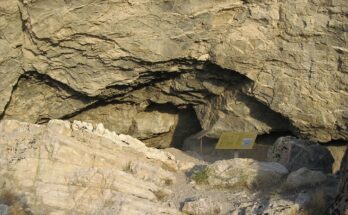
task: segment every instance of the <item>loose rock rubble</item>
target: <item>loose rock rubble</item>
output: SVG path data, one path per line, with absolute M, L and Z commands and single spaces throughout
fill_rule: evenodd
M 273 162 L 260 162 L 250 159 L 239 159 L 222 160 L 210 163 L 195 158 L 178 150 L 162 150 L 146 147 L 144 143 L 130 136 L 108 131 L 102 124 L 94 125 L 79 121 L 71 122 L 52 119 L 47 125 L 38 125 L 8 120 L 4 120 L 0 124 L 0 187 L 3 192 L 0 195 L 0 213 L 4 214 L 15 210 L 25 214 L 46 214 L 50 215 L 79 214 L 122 214 L 127 215 L 150 214 L 210 214 L 267 215 L 301 214 L 318 207 L 315 203 L 329 200 L 325 192 L 318 192 L 324 190 L 328 183 L 323 183 L 326 174 L 304 168 L 291 173 L 281 164 Z M 286 184 L 297 188 L 292 191 L 283 189 Z M 321 184 L 322 188 L 309 186 Z M 169 152 L 175 153 L 176 157 Z

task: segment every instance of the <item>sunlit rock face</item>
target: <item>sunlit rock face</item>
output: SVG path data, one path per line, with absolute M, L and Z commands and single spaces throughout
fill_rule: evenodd
M 128 135 L 118 135 L 104 128 L 102 124 L 94 125 L 88 123 L 76 121 L 72 123 L 59 120 L 52 120 L 46 125 L 38 125 L 4 120 L 0 125 L 0 169 L 1 205 L 4 200 L 3 192 L 7 191 L 19 196 L 18 202 L 28 207 L 29 212 L 20 214 L 139 214 L 179 214 L 178 210 L 158 201 L 160 192 L 163 198 L 171 193 L 167 188 L 166 183 L 175 183 L 173 172 L 163 169 L 164 166 L 176 170 L 177 164 L 172 155 L 159 149 L 147 148 L 144 143 Z
M 0 54 L 0 111 L 2 117 L 42 123 L 54 118 L 89 120 L 95 122 L 102 122 L 109 128 L 132 132 L 136 136 L 150 142 L 155 138 L 161 138 L 165 143 L 161 148 L 173 144 L 173 133 L 187 135 L 201 129 L 210 130 L 209 136 L 216 137 L 226 130 L 252 131 L 261 134 L 277 131 L 289 131 L 308 138 L 324 142 L 339 139 L 348 139 L 348 76 L 347 17 L 348 7 L 345 0 L 327 1 L 321 0 L 269 1 L 223 0 L 219 1 L 205 0 L 176 1 L 172 0 L 111 1 L 91 0 L 72 1 L 62 0 L 53 1 L 34 0 L 24 1 L 0 0 L 0 38 L 1 49 Z M 129 104 L 129 114 L 134 115 L 134 120 L 124 123 L 123 128 L 117 119 L 122 115 L 124 106 Z M 179 114 L 183 110 L 190 112 L 191 117 L 181 120 Z M 139 117 L 147 121 L 156 121 L 156 126 L 135 120 Z M 110 114 L 110 118 L 105 116 L 106 109 Z M 186 127 L 193 127 L 188 133 Z

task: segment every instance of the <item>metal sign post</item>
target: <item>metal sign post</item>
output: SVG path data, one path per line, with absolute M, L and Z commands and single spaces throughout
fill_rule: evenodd
M 239 158 L 239 152 L 240 151 L 236 150 L 234 152 L 234 158 Z

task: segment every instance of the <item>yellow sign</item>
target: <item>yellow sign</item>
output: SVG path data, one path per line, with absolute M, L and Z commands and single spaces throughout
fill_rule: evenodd
M 252 133 L 248 132 L 224 132 L 220 137 L 218 142 L 215 148 L 218 149 L 252 149 L 254 145 L 257 134 Z

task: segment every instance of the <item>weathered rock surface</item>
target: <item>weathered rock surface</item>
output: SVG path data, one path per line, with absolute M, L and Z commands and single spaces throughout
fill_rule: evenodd
M 26 120 L 32 122 L 46 122 L 50 119 L 78 117 L 83 120 L 89 118 L 91 112 L 103 115 L 106 105 L 117 103 L 126 103 L 134 105 L 132 109 L 152 104 L 172 104 L 178 108 L 185 108 L 193 106 L 203 129 L 210 129 L 210 136 L 218 136 L 222 131 L 229 130 L 254 131 L 260 134 L 278 130 L 286 130 L 323 142 L 338 139 L 348 139 L 348 73 L 347 18 L 348 8 L 345 0 L 327 1 L 322 0 L 266 1 L 223 0 L 218 2 L 210 0 L 170 1 L 145 0 L 139 1 L 93 1 L 89 0 L 73 1 L 34 1 L 0 0 L 0 15 L 0 113 L 7 118 Z M 175 132 L 175 122 L 168 133 L 169 124 L 159 124 L 164 126 L 159 130 L 143 130 L 138 134 L 147 138 Z M 121 132 L 129 128 L 129 123 L 122 127 L 114 120 L 103 119 L 109 128 L 119 127 Z M 145 116 L 153 119 L 158 116 L 155 110 L 153 115 Z M 38 76 L 42 79 L 38 82 L 32 79 Z
M 323 146 L 313 142 L 307 140 L 295 138 L 295 137 L 288 136 L 278 138 L 270 150 L 268 156 L 268 161 L 277 162 L 282 164 L 290 171 L 294 171 L 299 169 L 303 167 L 313 170 L 322 171 L 326 173 L 331 173 L 334 160 L 329 150 Z
M 23 72 L 22 66 L 23 62 L 22 48 L 23 44 L 23 40 L 22 23 L 17 1 L 0 0 L 0 5 L 0 70 L 0 117 L 6 108 L 6 106 L 10 100 L 12 91 L 18 80 L 18 79 Z
M 74 119 L 86 121 L 91 123 L 97 121 L 102 122 L 108 129 L 116 131 L 120 133 L 125 133 L 144 141 L 149 146 L 161 148 L 165 148 L 171 146 L 175 146 L 179 147 L 184 141 L 185 138 L 193 133 L 198 132 L 200 128 L 199 122 L 195 116 L 194 111 L 189 109 L 181 110 L 176 109 L 174 106 L 166 105 L 152 107 L 148 107 L 145 109 L 142 107 L 129 104 L 108 104 L 108 105 L 93 109 L 87 110 L 72 118 Z
M 25 197 L 22 201 L 26 203 L 34 214 L 177 214 L 178 211 L 163 204 L 157 199 L 170 194 L 170 190 L 166 189 L 166 182 L 175 180 L 172 173 L 162 168 L 162 166 L 167 166 L 175 170 L 177 164 L 169 153 L 146 147 L 142 142 L 129 136 L 116 134 L 104 129 L 101 124 L 94 127 L 90 124 L 76 121 L 72 124 L 62 121 L 50 121 L 47 126 L 42 126 L 5 120 L 0 125 L 0 171 L 1 179 L 0 184 L 1 190 L 9 190 Z
M 268 187 L 277 185 L 281 181 L 284 176 L 288 174 L 288 170 L 280 164 L 271 162 L 258 162 L 254 160 L 250 159 L 246 159 L 236 158 L 237 159 L 225 160 L 217 161 L 207 167 L 205 171 L 207 183 L 212 186 L 232 188 L 245 187 L 251 189 L 260 189 Z

